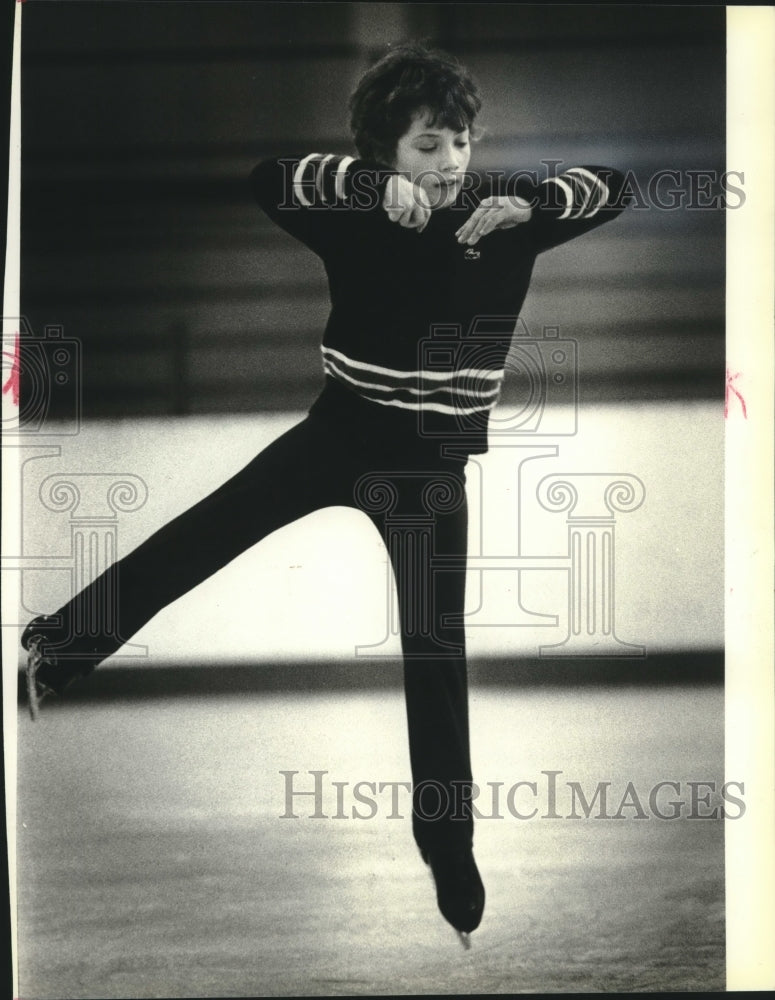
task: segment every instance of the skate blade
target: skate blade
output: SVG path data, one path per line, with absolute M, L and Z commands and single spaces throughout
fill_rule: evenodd
M 470 936 L 467 932 L 457 931 L 457 934 L 462 945 L 465 950 L 471 950 L 471 945 Z
M 36 674 L 42 658 L 39 650 L 29 652 L 26 669 L 26 681 L 29 713 L 32 721 L 36 722 L 39 714 L 40 701 L 36 681 Z

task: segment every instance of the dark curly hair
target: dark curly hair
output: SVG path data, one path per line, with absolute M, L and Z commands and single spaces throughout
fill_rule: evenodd
M 424 108 L 429 112 L 431 126 L 451 128 L 456 134 L 471 126 L 482 105 L 476 85 L 466 69 L 452 56 L 442 51 L 431 49 L 422 44 L 412 43 L 392 49 L 363 75 L 350 99 L 351 126 L 357 151 L 361 157 L 390 166 L 394 160 L 397 142 L 407 131 L 415 114 Z

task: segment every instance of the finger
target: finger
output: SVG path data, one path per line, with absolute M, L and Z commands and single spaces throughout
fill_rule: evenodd
M 385 208 L 387 215 L 391 222 L 399 222 L 407 207 L 396 200 Z
M 421 207 L 416 203 L 411 206 L 408 221 L 408 225 L 412 228 L 416 228 L 420 226 L 423 220 Z
M 417 222 L 417 226 L 418 232 L 422 232 L 426 228 L 431 216 L 431 212 L 430 208 L 420 205 L 415 213 Z
M 493 197 L 484 198 L 471 215 L 455 234 L 459 236 L 464 230 L 469 229 L 476 224 L 481 217 L 486 214 L 495 202 Z
M 416 205 L 425 211 L 431 212 L 431 203 L 427 194 L 421 187 L 416 186 L 414 191 L 415 201 Z
M 495 204 L 493 199 L 485 199 L 472 215 L 467 224 L 463 226 L 459 232 L 458 241 L 462 243 L 470 242 L 472 237 L 478 238 L 479 231 L 485 220 L 491 218 L 494 213 L 500 213 L 502 209 L 501 204 Z
M 474 217 L 475 213 L 471 216 L 456 230 L 455 235 L 459 241 L 468 230 Z
M 483 209 L 480 205 L 459 228 L 456 232 L 458 239 L 464 238 L 472 229 L 480 217 L 483 211 Z
M 413 206 L 409 205 L 402 212 L 399 219 L 399 225 L 405 228 L 412 228 L 412 222 Z
M 499 226 L 501 220 L 502 212 L 492 211 L 481 222 L 468 240 L 469 245 L 473 245 L 485 236 L 494 230 Z
M 464 243 L 472 233 L 482 217 L 487 212 L 488 208 L 484 206 L 479 206 L 472 214 L 469 218 L 459 229 L 456 234 L 459 243 Z
M 501 212 L 499 208 L 490 208 L 487 213 L 480 218 L 465 242 L 469 245 L 474 245 L 481 237 L 485 235 L 497 226 Z
M 408 228 L 422 229 L 426 225 L 430 214 L 430 209 L 425 207 L 419 200 L 415 200 L 407 209 L 402 224 Z

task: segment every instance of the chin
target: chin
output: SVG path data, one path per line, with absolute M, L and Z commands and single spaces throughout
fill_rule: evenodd
M 434 187 L 433 189 L 426 192 L 433 210 L 441 209 L 453 204 L 457 197 L 459 189 L 458 184 L 450 189 L 444 190 Z

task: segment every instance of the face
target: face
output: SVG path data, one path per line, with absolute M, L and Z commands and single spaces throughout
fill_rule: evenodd
M 433 209 L 442 208 L 452 203 L 459 193 L 470 158 L 470 144 L 468 128 L 457 134 L 447 127 L 431 125 L 429 113 L 421 112 L 415 115 L 407 132 L 398 140 L 393 167 L 423 188 Z

